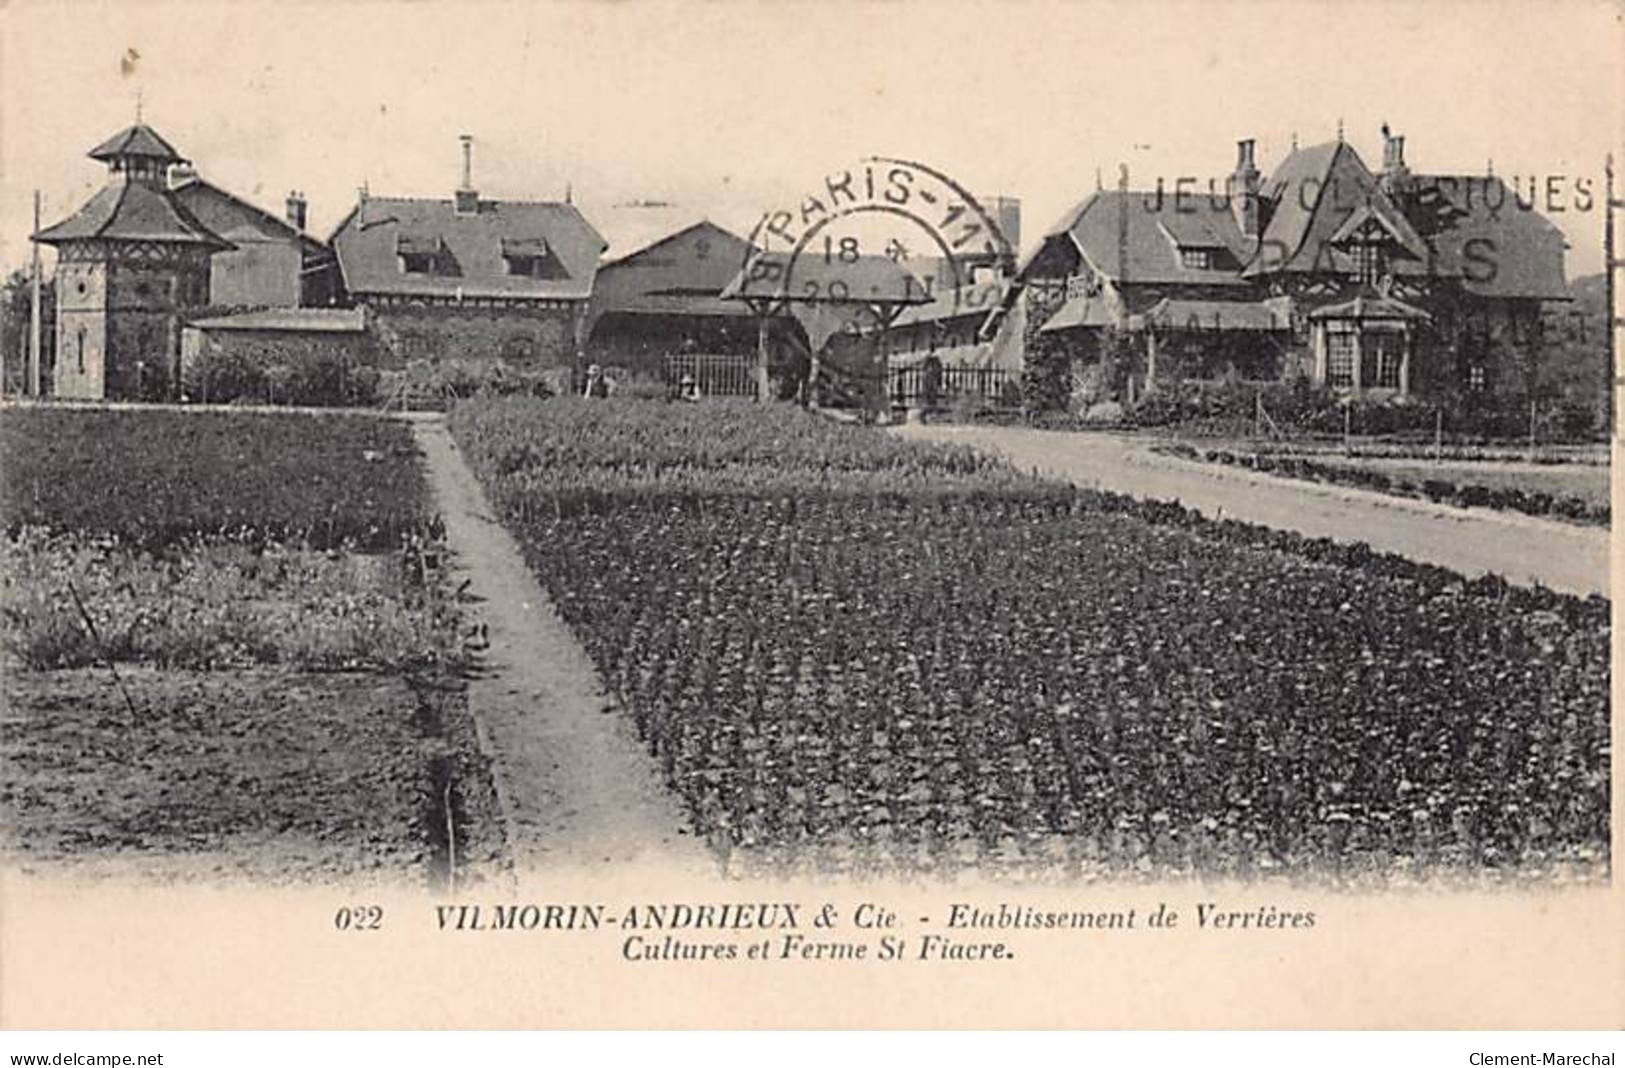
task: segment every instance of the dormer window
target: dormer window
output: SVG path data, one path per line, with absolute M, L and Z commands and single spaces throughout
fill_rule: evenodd
M 1403 255 L 1404 245 L 1392 224 L 1368 205 L 1363 205 L 1352 214 L 1331 237 L 1330 244 L 1344 252 L 1348 257 L 1349 271 L 1360 284 L 1375 285 L 1388 273 L 1395 255 Z
M 501 251 L 507 274 L 520 277 L 545 278 L 551 275 L 552 253 L 545 238 L 502 238 Z
M 1181 266 L 1187 269 L 1204 270 L 1212 269 L 1212 255 L 1209 249 L 1201 248 L 1180 248 L 1180 254 Z
M 441 274 L 446 251 L 443 240 L 436 236 L 402 234 L 397 237 L 396 251 L 402 272 L 413 274 Z
M 1383 245 L 1375 242 L 1356 244 L 1351 249 L 1355 262 L 1355 273 L 1360 283 L 1375 285 L 1385 274 L 1385 259 Z

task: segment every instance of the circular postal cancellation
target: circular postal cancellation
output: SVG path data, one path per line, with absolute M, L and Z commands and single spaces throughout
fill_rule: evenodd
M 976 311 L 990 312 L 997 304 L 1016 253 L 993 211 L 942 171 L 917 162 L 875 155 L 825 175 L 794 201 L 764 212 L 750 233 L 739 272 L 722 295 L 748 304 L 760 323 L 793 321 L 804 335 L 813 388 L 851 393 L 854 399 L 881 402 L 881 381 L 886 373 L 883 338 L 893 326 L 944 321 Z

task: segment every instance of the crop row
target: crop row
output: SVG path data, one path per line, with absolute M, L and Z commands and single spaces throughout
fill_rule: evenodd
M 459 406 L 452 424 L 537 572 L 632 717 L 701 831 L 721 849 L 790 856 L 844 842 L 887 864 L 942 868 L 1011 857 L 1105 873 L 1281 872 L 1388 878 L 1447 869 L 1528 873 L 1603 863 L 1608 843 L 1607 604 L 1457 577 L 1364 550 L 1200 518 L 1181 508 L 1024 482 L 996 464 L 952 465 L 880 434 L 843 432 L 794 413 L 727 410 L 730 448 L 707 444 L 683 467 L 681 441 L 707 439 L 708 406 L 651 406 L 640 431 L 675 459 L 665 493 L 629 485 L 577 495 L 583 468 L 604 477 L 624 463 L 615 435 L 582 436 L 579 406 Z M 711 489 L 748 455 L 790 442 L 773 492 Z M 826 477 L 882 461 L 931 489 L 874 493 Z M 573 449 L 575 470 L 512 464 L 515 455 L 547 456 Z M 608 405 L 591 418 L 624 419 Z
M 1479 507 L 1515 511 L 1539 517 L 1554 516 L 1577 522 L 1608 525 L 1612 513 L 1608 505 L 1598 505 L 1579 497 L 1511 487 L 1486 486 L 1443 479 L 1409 480 L 1378 470 L 1321 463 L 1307 458 L 1259 453 L 1238 453 L 1223 449 L 1204 450 L 1181 442 L 1158 446 L 1162 451 L 1189 459 L 1236 466 L 1302 480 L 1338 484 L 1465 507 Z
M 11 536 L 26 527 L 109 536 L 142 550 L 161 551 L 198 538 L 257 542 L 271 541 L 322 548 L 350 545 L 365 549 L 395 548 L 429 521 L 426 490 L 408 427 L 399 422 L 359 414 L 43 409 L 0 410 L 0 444 L 6 473 L 0 484 L 0 519 Z

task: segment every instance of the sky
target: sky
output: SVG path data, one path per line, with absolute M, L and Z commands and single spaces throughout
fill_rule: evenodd
M 672 200 L 739 230 L 871 154 L 916 159 L 948 173 L 973 192 L 1021 197 L 1026 247 L 1074 203 L 1127 163 L 1136 189 L 1185 176 L 1221 179 L 1232 168 L 1238 138 L 1254 138 L 1266 174 L 1291 146 L 1335 139 L 1339 125 L 1369 167 L 1380 164 L 1382 123 L 1405 135 L 1413 171 L 1514 176 L 1567 210 L 1552 216 L 1570 237 L 1570 276 L 1600 270 L 1602 157 L 1625 140 L 1624 6 L 1590 0 L 1549 3 L 1155 3 L 650 3 L 338 2 L 12 2 L 0 5 L 0 267 L 27 261 L 33 189 L 42 191 L 46 225 L 72 212 L 104 182 L 104 169 L 83 154 L 142 114 L 212 181 L 278 213 L 289 189 L 306 192 L 312 229 L 325 238 L 367 186 L 374 195 L 448 195 L 459 179 L 458 133 L 475 136 L 475 185 L 488 197 L 554 199 L 570 191 L 584 211 L 630 199 Z M 1578 211 L 1580 178 L 1595 189 L 1591 211 Z

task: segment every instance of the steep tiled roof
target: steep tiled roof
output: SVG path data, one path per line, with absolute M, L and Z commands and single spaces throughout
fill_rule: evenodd
M 590 295 L 604 240 L 571 203 L 480 200 L 478 212 L 457 214 L 453 200 L 369 197 L 340 224 L 331 239 L 347 290 L 356 295 L 374 294 L 559 299 L 585 299 Z M 547 252 L 542 277 L 510 274 L 503 253 L 503 241 L 544 242 Z M 399 257 L 403 241 L 410 246 L 442 248 L 446 262 L 440 273 L 410 273 L 403 271 Z
M 149 126 L 139 123 L 119 132 L 89 152 L 89 157 L 100 160 L 108 160 L 121 156 L 138 156 L 172 162 L 185 162 L 170 143 Z
M 1396 274 L 1425 272 L 1429 253 L 1424 242 L 1350 146 L 1340 140 L 1300 149 L 1288 155 L 1262 189 L 1273 209 L 1263 235 L 1262 252 L 1246 269 L 1249 276 L 1279 272 L 1346 271 L 1353 268 L 1347 254 L 1332 241 L 1356 211 L 1376 216 L 1409 256 L 1393 263 Z
M 286 237 L 297 239 L 314 250 L 326 247 L 319 239 L 296 228 L 285 219 L 199 177 L 192 176 L 173 188 L 173 196 L 196 218 L 217 230 L 228 229 L 234 216 L 246 216 L 252 218 L 261 228 Z
M 1564 270 L 1565 237 L 1547 217 L 1521 205 L 1499 177 L 1418 175 L 1412 179 L 1416 202 L 1426 210 L 1418 213 L 1418 227 L 1435 245 L 1438 274 L 1461 277 L 1464 288 L 1480 296 L 1561 300 L 1570 298 Z
M 1251 253 L 1251 242 L 1244 237 L 1229 206 L 1200 193 L 1176 197 L 1169 193 L 1104 190 L 1091 194 L 1049 231 L 1047 238 L 1066 236 L 1095 269 L 1110 279 L 1134 282 L 1232 286 L 1245 285 L 1237 271 Z M 1180 248 L 1213 253 L 1211 268 L 1185 267 Z
M 234 247 L 207 227 L 170 193 L 136 182 L 121 182 L 108 184 L 72 216 L 34 235 L 34 239 L 45 244 L 55 244 L 70 240 L 93 238 L 121 240 L 139 240 L 211 246 L 220 250 Z

